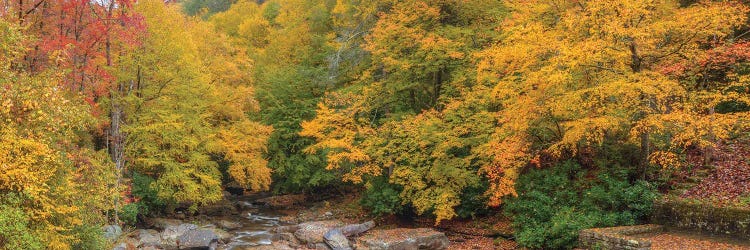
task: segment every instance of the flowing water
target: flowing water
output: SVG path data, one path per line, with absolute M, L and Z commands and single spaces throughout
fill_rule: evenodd
M 289 225 L 280 221 L 282 214 L 268 208 L 254 205 L 249 201 L 238 201 L 243 209 L 239 216 L 229 217 L 224 217 L 223 219 L 234 222 L 240 223 L 242 227 L 232 230 L 227 231 L 233 235 L 232 240 L 226 245 L 224 249 L 231 250 L 240 250 L 255 246 L 272 244 L 272 238 L 274 234 L 270 231 L 277 226 Z

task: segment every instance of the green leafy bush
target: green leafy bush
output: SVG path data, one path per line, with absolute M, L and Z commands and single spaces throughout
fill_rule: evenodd
M 133 202 L 135 203 L 130 203 L 123 206 L 120 210 L 118 214 L 120 220 L 125 223 L 129 225 L 135 225 L 138 221 L 138 215 L 147 215 L 149 210 L 147 206 L 140 202 Z
M 461 218 L 473 218 L 480 215 L 485 215 L 490 211 L 488 205 L 488 200 L 485 194 L 489 185 L 485 179 L 483 182 L 477 185 L 468 187 L 462 190 L 461 197 L 461 201 L 460 205 L 455 208 L 457 215 Z
M 131 225 L 135 224 L 139 215 L 148 215 L 150 211 L 159 211 L 166 206 L 165 202 L 160 199 L 157 194 L 157 190 L 152 187 L 152 183 L 156 180 L 154 178 L 134 172 L 132 176 L 132 194 L 138 201 L 124 205 L 118 212 L 119 218 L 124 222 Z
M 19 204 L 12 202 L 17 200 L 12 198 L 8 199 L 2 199 L 12 201 L 8 204 L 0 204 L 0 248 L 7 249 L 44 249 L 43 244 L 38 236 L 34 234 L 29 224 L 29 216 L 23 210 Z
M 106 249 L 108 244 L 107 240 L 103 236 L 101 227 L 97 226 L 89 225 L 82 225 L 77 227 L 73 230 L 75 234 L 77 241 L 73 244 L 72 249 Z
M 389 183 L 383 178 L 379 178 L 369 184 L 360 201 L 361 205 L 369 209 L 372 214 L 379 216 L 386 214 L 396 214 L 403 211 L 403 206 L 399 195 L 401 192 L 397 186 Z
M 648 183 L 641 181 L 629 183 L 626 171 L 584 170 L 576 163 L 569 161 L 547 169 L 534 169 L 521 176 L 517 184 L 518 197 L 508 200 L 505 206 L 506 213 L 513 218 L 517 242 L 524 247 L 535 248 L 569 249 L 575 247 L 579 231 L 586 228 L 622 225 L 632 225 L 640 222 L 648 216 L 652 210 L 653 202 L 657 195 L 656 190 Z

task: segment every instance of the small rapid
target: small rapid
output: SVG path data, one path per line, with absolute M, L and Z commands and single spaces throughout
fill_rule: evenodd
M 258 206 L 249 201 L 238 201 L 243 208 L 239 216 L 231 217 L 224 217 L 223 219 L 239 223 L 243 226 L 236 229 L 227 231 L 232 235 L 231 241 L 227 243 L 225 249 L 230 250 L 240 250 L 256 246 L 265 245 L 271 245 L 274 237 L 273 229 L 279 226 L 289 225 L 280 221 L 281 214 L 263 206 Z

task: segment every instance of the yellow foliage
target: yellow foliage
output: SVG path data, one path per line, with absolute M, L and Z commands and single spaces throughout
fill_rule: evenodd
M 490 193 L 492 205 L 499 205 L 503 196 L 516 195 L 513 186 L 520 170 L 542 154 L 558 159 L 575 156 L 580 148 L 599 145 L 607 138 L 629 143 L 640 139 L 655 127 L 673 117 L 673 122 L 682 121 L 686 127 L 673 138 L 673 142 L 683 146 L 697 144 L 705 146 L 708 131 L 714 136 L 722 137 L 737 119 L 696 113 L 691 105 L 677 100 L 689 98 L 690 94 L 680 83 L 657 72 L 657 66 L 683 56 L 694 57 L 706 52 L 701 46 L 709 41 L 728 39 L 733 29 L 745 22 L 747 9 L 742 4 L 708 1 L 681 8 L 678 1 L 559 1 L 535 0 L 505 2 L 513 11 L 511 17 L 505 20 L 501 28 L 505 36 L 502 42 L 479 53 L 478 80 L 495 84 L 494 94 L 504 107 L 498 114 L 501 123 L 488 147 L 494 160 L 483 170 L 492 181 Z M 660 163 L 672 164 L 667 154 L 655 154 L 652 159 Z M 630 138 L 622 138 L 621 134 L 631 134 Z

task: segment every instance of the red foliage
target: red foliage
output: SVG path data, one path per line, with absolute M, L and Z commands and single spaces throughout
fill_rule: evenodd
M 145 31 L 142 18 L 128 10 L 135 0 L 91 1 L 85 0 L 33 0 L 31 1 L 10 1 L 0 2 L 0 10 L 12 10 L 13 12 L 0 12 L 3 18 L 17 22 L 26 28 L 26 33 L 36 38 L 36 43 L 31 45 L 25 62 L 31 72 L 37 72 L 52 66 L 67 73 L 63 85 L 71 89 L 78 91 L 94 99 L 106 94 L 115 80 L 110 71 L 113 66 L 113 57 L 137 45 L 137 37 Z
M 708 50 L 696 60 L 692 59 L 685 59 L 681 61 L 669 63 L 661 66 L 659 70 L 663 74 L 675 76 L 681 78 L 687 78 L 693 76 L 698 76 L 708 81 L 725 82 L 730 79 L 726 79 L 727 75 L 734 70 L 737 64 L 750 62 L 750 42 L 746 41 L 736 43 L 722 44 L 714 45 L 713 49 Z

